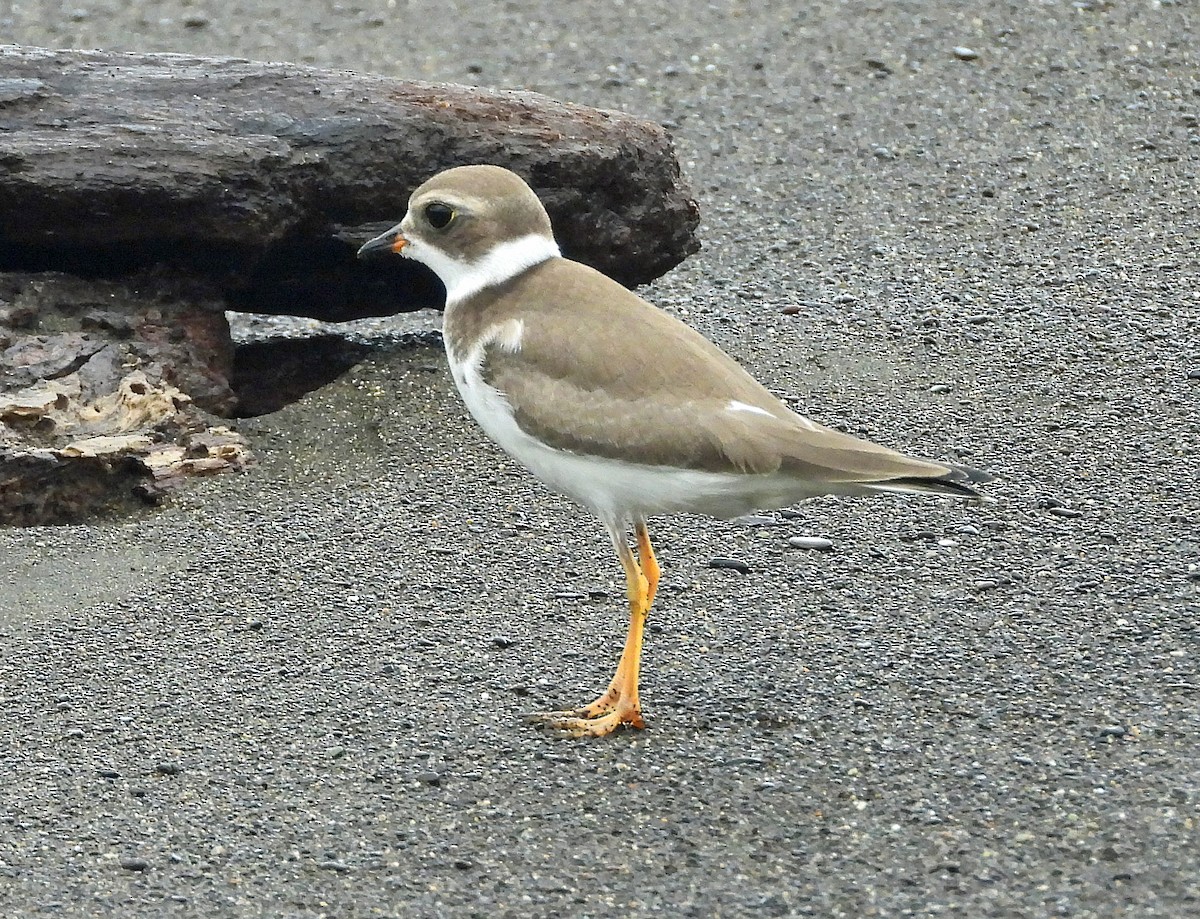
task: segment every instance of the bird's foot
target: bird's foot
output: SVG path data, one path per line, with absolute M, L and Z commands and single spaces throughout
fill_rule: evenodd
M 562 731 L 574 737 L 605 736 L 624 725 L 639 729 L 645 728 L 645 723 L 640 711 L 640 705 L 635 701 L 624 701 L 617 696 L 606 702 L 607 694 L 588 706 L 573 710 L 540 713 L 530 716 L 530 720 L 552 729 Z
M 615 681 L 594 701 L 570 712 L 570 715 L 581 718 L 593 719 L 611 712 L 617 708 L 621 697 L 621 691 Z

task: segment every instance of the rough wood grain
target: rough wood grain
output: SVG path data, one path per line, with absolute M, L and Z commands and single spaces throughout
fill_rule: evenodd
M 441 168 L 480 161 L 505 165 L 524 175 L 547 204 L 564 252 L 632 285 L 653 279 L 697 249 L 697 208 L 682 184 L 669 138 L 659 126 L 625 115 L 568 105 L 532 93 L 502 93 L 278 64 L 161 54 L 122 54 L 0 46 L 0 524 L 80 520 L 104 509 L 154 500 L 188 475 L 246 466 L 248 445 L 215 417 L 265 412 L 328 380 L 355 357 L 336 341 L 297 346 L 294 353 L 249 351 L 235 362 L 224 310 L 287 314 L 337 321 L 442 304 L 444 290 L 424 266 L 401 258 L 365 264 L 354 258 L 360 244 L 400 219 L 410 191 Z
M 33 274 L 0 273 L 0 525 L 80 521 L 99 511 L 154 502 L 190 475 L 242 468 L 250 459 L 247 443 L 214 416 L 228 414 L 237 404 L 229 383 L 233 354 L 224 312 L 196 292 L 179 289 L 165 302 L 160 284 L 149 297 L 125 280 L 84 279 L 48 272 Z
M 232 308 L 340 320 L 438 304 L 441 286 L 422 267 L 405 262 L 363 266 L 352 258 L 358 244 L 402 217 L 409 192 L 433 173 L 455 164 L 487 162 L 508 166 L 526 177 L 546 203 L 565 252 L 630 285 L 650 281 L 696 250 L 697 209 L 681 179 L 669 137 L 661 127 L 628 115 L 565 104 L 534 93 L 492 92 L 449 84 L 427 84 L 291 65 L 161 54 L 126 54 L 0 46 L 0 270 L 59 270 L 88 276 L 129 274 L 155 264 L 211 279 Z

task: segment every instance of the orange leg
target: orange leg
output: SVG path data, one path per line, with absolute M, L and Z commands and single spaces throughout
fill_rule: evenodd
M 641 568 L 647 581 L 647 593 L 646 606 L 648 611 L 655 598 L 660 575 L 660 569 L 655 556 L 644 519 L 638 518 L 635 524 L 638 552 Z
M 605 692 L 592 703 L 572 711 L 547 713 L 534 717 L 548 725 L 578 736 L 604 736 L 625 723 L 637 728 L 644 727 L 638 692 L 641 653 L 645 623 L 657 585 L 660 571 L 654 556 L 644 522 L 639 520 L 636 527 L 641 566 L 622 534 L 614 534 L 614 542 L 626 576 L 630 622 L 623 652 L 613 678 Z
M 639 518 L 635 524 L 639 564 L 634 564 L 645 592 L 645 613 L 642 618 L 644 623 L 655 597 L 660 575 L 660 569 L 651 545 L 645 521 Z M 576 710 L 573 714 L 592 719 L 615 709 L 622 692 L 624 672 L 620 663 L 617 671 L 604 692 L 594 701 Z M 622 664 L 626 663 L 626 656 L 630 653 L 628 637 L 622 658 Z M 631 595 L 630 602 L 632 631 L 634 602 Z M 626 568 L 627 584 L 630 580 L 630 569 Z M 619 555 L 622 548 L 618 545 Z M 626 565 L 623 557 L 622 564 Z

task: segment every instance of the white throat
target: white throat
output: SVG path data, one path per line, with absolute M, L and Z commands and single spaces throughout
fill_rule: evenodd
M 548 259 L 560 256 L 560 251 L 554 240 L 540 234 L 531 234 L 499 243 L 488 250 L 482 258 L 472 262 L 456 259 L 427 243 L 411 240 L 402 253 L 425 264 L 435 272 L 446 286 L 447 307 L 466 299 L 489 287 L 503 283 L 517 276 L 527 269 Z

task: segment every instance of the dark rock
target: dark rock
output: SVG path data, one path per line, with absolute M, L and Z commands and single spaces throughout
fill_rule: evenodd
M 733 570 L 743 574 L 751 572 L 751 566 L 746 562 L 740 559 L 716 556 L 710 559 L 708 563 L 708 568 Z
M 1082 511 L 1062 506 L 1054 506 L 1047 508 L 1047 512 L 1055 516 L 1068 519 L 1073 519 L 1083 517 Z

